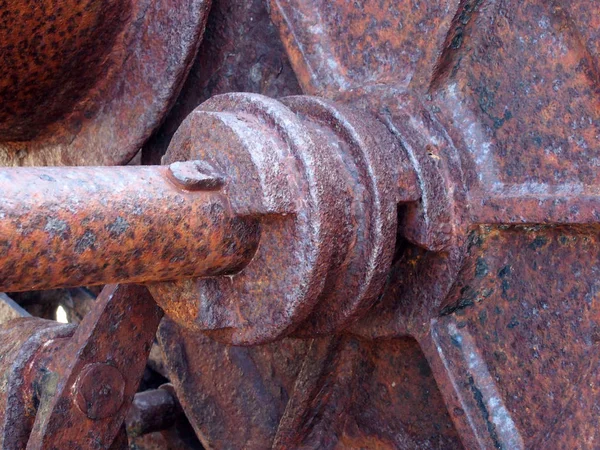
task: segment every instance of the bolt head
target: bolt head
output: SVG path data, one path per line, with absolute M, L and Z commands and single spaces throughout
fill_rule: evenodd
M 91 420 L 100 420 L 111 416 L 117 413 L 121 407 L 124 399 L 125 381 L 123 376 L 118 369 L 110 365 L 102 363 L 93 363 L 85 366 L 82 370 L 74 386 L 74 400 L 78 408 Z

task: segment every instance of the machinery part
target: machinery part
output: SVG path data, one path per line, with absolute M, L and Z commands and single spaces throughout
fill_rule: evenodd
M 0 283 L 6 291 L 46 289 L 84 285 L 168 280 L 182 277 L 234 273 L 250 261 L 258 243 L 259 229 L 254 220 L 232 215 L 226 195 L 216 191 L 189 192 L 170 180 L 168 167 L 127 166 L 115 168 L 0 168 L 0 181 L 6 188 L 2 190 L 0 233 L 3 245 L 0 260 Z M 146 243 L 142 248 L 138 245 L 141 239 Z M 196 171 L 195 163 L 191 162 L 191 170 Z
M 174 392 L 173 386 L 168 384 L 159 387 L 159 389 L 150 390 L 137 393 L 134 398 L 126 419 L 127 436 L 135 438 L 150 433 L 167 429 L 173 426 L 176 422 L 182 411 Z
M 142 160 L 144 164 L 157 165 L 166 151 L 172 137 L 183 121 L 196 107 L 213 96 L 233 92 L 251 92 L 265 95 L 272 98 L 281 98 L 286 96 L 302 94 L 278 35 L 278 31 L 271 21 L 267 3 L 263 0 L 250 0 L 242 2 L 235 0 L 213 0 L 206 27 L 206 39 L 202 42 L 196 59 L 176 103 L 166 117 L 165 122 L 143 147 Z
M 164 160 L 170 167 L 72 168 L 0 168 L 0 179 L 6 186 L 0 204 L 2 247 L 0 288 L 11 291 L 118 282 L 157 282 L 149 286 L 158 302 L 173 319 L 234 344 L 253 344 L 272 340 L 295 331 L 304 336 L 327 334 L 347 326 L 373 304 L 381 290 L 393 255 L 398 202 L 415 202 L 419 197 L 414 176 L 399 175 L 395 162 L 404 157 L 383 124 L 331 102 L 307 97 L 290 97 L 280 102 L 249 93 L 215 97 L 188 118 L 174 139 Z M 140 238 L 146 243 L 143 249 L 136 245 Z
M 108 449 L 119 433 L 129 405 L 137 389 L 162 313 L 153 301 L 145 287 L 131 285 L 105 286 L 90 312 L 77 328 L 35 318 L 13 320 L 0 328 L 4 343 L 1 373 L 5 380 L 0 398 L 4 406 L 0 420 L 2 426 L 1 449 L 74 449 L 89 446 L 90 442 Z
M 105 165 L 125 163 L 138 151 L 173 103 L 195 55 L 203 32 L 210 4 L 210 0 L 179 0 L 174 4 L 172 0 L 65 1 L 58 4 L 52 1 L 16 0 L 0 4 L 0 59 L 4 63 L 0 81 L 0 165 Z
M 309 0 L 271 0 L 271 10 L 304 91 L 336 100 L 284 99 L 282 103 L 259 97 L 233 95 L 210 100 L 183 125 L 166 157 L 166 163 L 189 159 L 205 162 L 219 175 L 195 178 L 178 168 L 171 176 L 182 187 L 220 189 L 236 214 L 261 222 L 261 241 L 253 261 L 228 279 L 187 279 L 149 287 L 170 316 L 159 331 L 166 367 L 186 413 L 206 446 L 260 448 L 314 447 L 459 448 L 492 448 L 597 447 L 595 367 L 598 363 L 598 175 L 596 169 L 599 129 L 597 50 L 593 31 L 576 16 L 596 17 L 597 7 L 582 0 L 571 12 L 559 1 L 361 2 Z M 380 248 L 383 241 L 387 246 L 372 277 L 348 299 L 338 295 L 349 269 L 366 276 L 371 247 Z M 384 239 L 373 233 L 389 205 L 399 205 L 398 229 Z M 303 276 L 294 279 L 279 255 L 304 243 L 310 251 L 299 257 Z M 337 333 L 308 342 L 288 339 L 266 346 L 242 348 L 215 343 L 197 330 L 228 343 L 255 344 L 295 334 L 306 337 Z M 276 284 L 285 274 L 293 283 L 270 287 L 267 276 L 257 277 L 253 293 L 241 282 L 265 266 Z M 343 209 L 338 205 L 359 197 L 383 199 L 382 203 Z M 275 359 L 289 347 L 289 371 L 279 369 Z M 268 248 L 262 244 L 283 235 L 277 224 L 297 228 Z M 369 148 L 378 138 L 393 145 Z M 291 302 L 292 289 L 307 289 Z M 349 245 L 348 229 L 361 249 Z M 217 371 L 228 370 L 227 380 Z
M 178 419 L 173 426 L 165 430 L 159 432 L 155 432 L 136 437 L 129 436 L 129 449 L 142 450 L 160 450 L 164 449 L 175 450 L 204 450 L 204 448 L 197 438 L 195 433 L 184 415 L 180 415 Z
M 35 405 L 38 392 L 38 372 L 41 366 L 38 362 L 47 352 L 51 352 L 54 347 L 72 336 L 74 329 L 72 325 L 61 324 L 51 321 L 29 317 L 12 320 L 0 326 L 0 353 L 2 357 L 0 361 L 0 376 L 2 381 L 0 385 L 0 449 L 5 450 L 25 449 L 35 420 L 36 409 Z
M 50 360 L 47 367 L 49 373 L 45 374 L 39 408 L 27 446 L 27 450 L 53 448 L 74 449 L 90 441 L 108 447 L 118 434 L 132 399 L 137 389 L 162 313 L 144 287 L 132 285 L 112 285 L 104 288 L 93 309 L 78 326 L 73 336 Z
M 198 437 L 205 448 L 237 448 L 262 449 L 271 447 L 279 421 L 294 390 L 294 383 L 303 365 L 303 358 L 310 346 L 310 340 L 288 338 L 274 343 L 253 347 L 240 347 L 221 344 L 200 333 L 187 330 L 165 317 L 159 328 L 158 336 L 165 358 L 166 368 L 179 400 Z
M 109 418 L 118 412 L 123 404 L 124 400 L 125 380 L 123 374 L 116 368 L 110 364 L 102 363 L 91 363 L 82 368 L 72 388 L 74 396 L 74 402 L 82 413 L 86 415 L 88 419 L 95 421 Z
M 369 340 L 416 338 L 431 367 L 464 447 L 491 448 L 597 447 L 598 438 L 592 404 L 598 396 L 590 371 L 598 359 L 593 348 L 597 293 L 595 272 L 598 268 L 596 238 L 598 223 L 598 173 L 593 162 L 598 159 L 598 56 L 594 25 L 585 18 L 599 15 L 594 2 L 486 1 L 426 2 L 363 2 L 361 11 L 348 2 L 272 0 L 272 12 L 304 93 L 329 97 L 359 105 L 378 116 L 396 136 L 410 155 L 422 189 L 421 201 L 402 211 L 400 250 L 383 300 L 348 331 Z M 371 439 L 375 431 L 366 424 L 359 430 Z M 343 442 L 350 429 L 340 434 L 322 432 Z M 315 429 L 328 423 L 324 420 L 310 426 Z M 396 446 L 408 445 L 406 441 L 395 441 Z
M 26 311 L 18 304 L 7 295 L 3 293 L 0 293 L 0 326 L 4 323 L 17 318 L 28 317 L 31 315 Z
M 409 339 L 369 341 L 346 336 L 332 336 L 313 340 L 288 338 L 271 344 L 251 347 L 237 347 L 218 343 L 199 333 L 184 329 L 166 317 L 159 328 L 158 339 L 164 351 L 166 367 L 183 408 L 205 448 L 331 448 L 337 444 L 339 448 L 425 448 L 460 448 L 460 437 L 454 427 L 426 360 L 416 341 Z
M 303 335 L 320 335 L 345 327 L 373 303 L 381 289 L 393 254 L 397 203 L 418 200 L 418 191 L 412 186 L 400 188 L 396 162 L 403 156 L 385 128 L 376 121 L 335 104 L 315 98 L 291 97 L 278 102 L 259 95 L 245 94 L 227 94 L 213 98 L 188 117 L 172 141 L 164 162 L 196 159 L 208 163 L 228 179 L 227 194 L 233 210 L 242 215 L 261 217 L 261 241 L 252 263 L 234 277 L 176 281 L 149 287 L 154 296 L 170 317 L 183 325 L 207 332 L 220 340 L 235 344 L 253 344 L 270 341 L 296 330 Z
M 596 407 L 598 397 L 592 369 L 597 365 L 597 259 L 598 195 L 596 162 L 598 158 L 597 57 L 597 6 L 592 2 L 489 2 L 483 1 L 427 2 L 360 2 L 320 1 L 272 0 L 271 11 L 304 92 L 348 102 L 379 117 L 407 150 L 421 189 L 421 200 L 400 207 L 397 252 L 383 298 L 344 333 L 356 335 L 355 381 L 347 381 L 348 365 L 331 362 L 349 360 L 347 347 L 332 345 L 328 356 L 296 354 L 291 364 L 305 364 L 305 379 L 319 381 L 285 389 L 290 398 L 289 414 L 262 413 L 262 440 L 252 440 L 246 448 L 266 448 L 274 444 L 295 448 L 462 448 L 597 448 Z M 188 414 L 200 434 L 219 436 L 209 441 L 211 448 L 246 445 L 240 424 L 256 424 L 257 418 L 225 413 L 209 425 L 197 409 L 215 410 L 219 405 L 246 397 L 237 389 L 228 397 L 223 387 L 185 379 L 181 374 L 201 372 L 225 359 L 221 352 L 198 350 L 206 339 L 171 322 L 161 333 L 169 371 Z M 286 344 L 255 348 L 260 361 L 227 373 L 237 377 L 228 384 L 242 387 L 250 375 L 270 372 L 269 358 Z M 284 377 L 264 377 L 254 392 L 277 391 Z M 322 357 L 326 371 L 315 361 Z M 349 397 L 356 409 L 345 406 Z M 207 357 L 192 359 L 200 351 Z

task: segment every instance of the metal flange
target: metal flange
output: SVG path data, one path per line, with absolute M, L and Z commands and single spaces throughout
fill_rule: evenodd
M 270 341 L 295 331 L 303 335 L 317 335 L 341 328 L 372 304 L 380 290 L 393 255 L 396 227 L 397 177 L 397 148 L 386 128 L 374 119 L 357 114 L 325 100 L 307 97 L 292 97 L 278 101 L 254 94 L 229 94 L 210 99 L 189 116 L 173 139 L 163 163 L 194 159 L 201 160 L 211 165 L 228 180 L 224 190 L 235 213 L 241 216 L 261 217 L 261 242 L 252 262 L 239 273 L 229 277 L 183 280 L 155 285 L 150 288 L 156 299 L 171 317 L 183 325 L 206 332 L 220 340 L 236 344 L 253 344 Z

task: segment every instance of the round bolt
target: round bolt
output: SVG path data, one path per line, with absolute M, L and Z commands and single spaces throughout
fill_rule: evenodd
M 82 370 L 74 386 L 74 400 L 78 408 L 91 420 L 100 420 L 111 416 L 118 412 L 122 405 L 124 399 L 125 381 L 123 376 L 117 368 L 103 363 L 93 363 L 85 366 Z

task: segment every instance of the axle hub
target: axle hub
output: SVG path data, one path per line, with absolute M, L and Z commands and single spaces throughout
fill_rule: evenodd
M 406 175 L 400 176 L 397 163 L 404 155 L 386 128 L 380 122 L 328 101 L 310 97 L 291 97 L 278 101 L 252 94 L 232 94 L 213 98 L 189 116 L 176 135 L 164 159 L 168 167 L 0 168 L 0 181 L 5 187 L 0 194 L 0 289 L 12 291 L 112 283 L 148 283 L 155 298 L 168 315 L 186 327 L 204 331 L 221 340 L 238 344 L 253 344 L 272 340 L 295 331 L 300 336 L 324 335 L 343 328 L 369 308 L 381 290 L 393 256 L 398 202 L 417 201 L 419 194 Z

